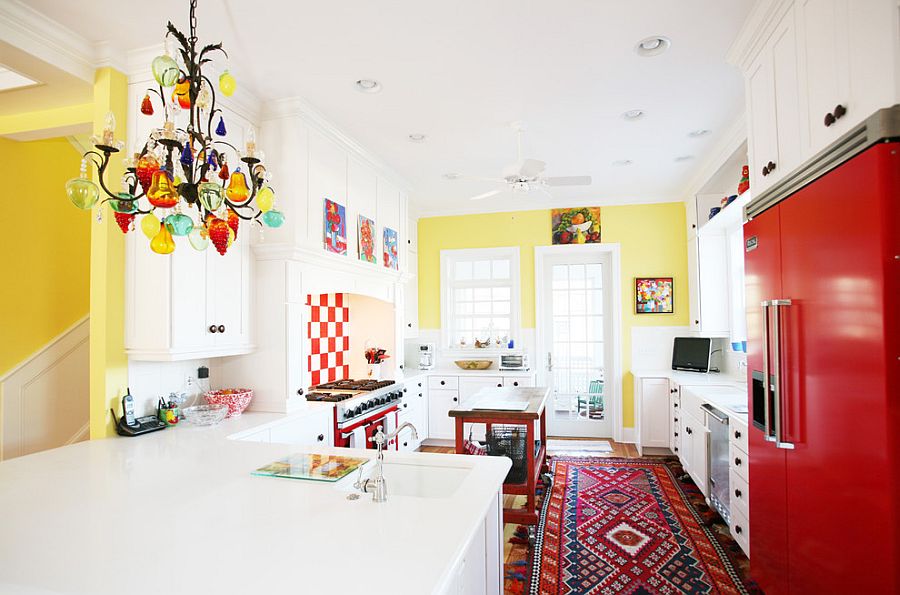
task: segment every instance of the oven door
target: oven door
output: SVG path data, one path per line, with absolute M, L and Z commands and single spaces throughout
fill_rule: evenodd
M 386 410 L 381 411 L 371 417 L 361 419 L 344 428 L 339 428 L 335 435 L 335 447 L 346 447 L 375 449 L 376 445 L 372 440 L 377 432 L 379 425 L 383 427 L 384 432 L 387 433 L 396 427 L 397 407 L 392 407 Z M 356 432 L 357 436 L 365 441 L 365 445 L 351 444 L 351 437 L 358 428 L 362 428 L 362 432 Z M 397 442 L 395 438 L 384 447 L 397 450 Z M 389 418 L 392 418 L 393 424 L 388 423 Z

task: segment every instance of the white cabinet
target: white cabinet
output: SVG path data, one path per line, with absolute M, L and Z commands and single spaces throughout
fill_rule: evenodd
M 707 336 L 728 336 L 729 328 L 729 306 L 727 252 L 727 243 L 724 235 L 701 234 L 688 240 L 689 299 L 691 322 L 691 329 Z
M 245 236 L 233 244 L 224 257 L 211 246 L 201 254 L 184 245 L 169 256 L 158 255 L 149 250 L 142 239 L 130 234 L 126 241 L 126 353 L 133 359 L 163 361 L 245 354 L 252 351 L 250 320 L 251 283 L 249 238 Z
M 324 445 L 329 446 L 334 444 L 333 437 L 333 409 L 324 407 L 320 412 L 298 418 L 293 418 L 270 427 L 270 441 L 274 443 L 309 445 Z
M 708 439 L 709 431 L 702 422 L 686 411 L 682 411 L 682 434 L 680 458 L 684 467 L 702 493 L 708 497 Z
M 526 376 L 517 376 L 513 377 L 505 376 L 503 378 L 503 386 L 510 387 L 534 387 L 536 384 L 536 378 L 534 374 Z
M 457 390 L 442 388 L 436 389 L 429 386 L 428 395 L 428 438 L 448 440 L 455 438 L 455 421 L 448 414 L 449 410 L 456 408 L 459 402 L 459 394 Z
M 665 378 L 636 378 L 635 406 L 638 411 L 636 429 L 637 438 L 636 445 L 639 455 L 643 456 L 644 448 L 668 448 L 670 444 L 671 429 L 669 421 L 670 417 L 669 408 L 669 381 Z
M 417 337 L 419 333 L 418 316 L 418 276 L 414 273 L 417 269 L 418 256 L 416 252 L 407 251 L 408 265 L 414 275 L 404 283 L 404 337 L 408 339 L 413 339 Z

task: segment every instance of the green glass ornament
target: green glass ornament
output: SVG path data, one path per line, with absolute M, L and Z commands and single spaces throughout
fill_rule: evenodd
M 180 75 L 180 71 L 176 62 L 173 58 L 168 55 L 159 55 L 152 62 L 151 67 L 153 75 L 157 83 L 164 87 L 172 87 L 178 80 Z
M 273 209 L 266 212 L 262 215 L 262 220 L 264 224 L 271 228 L 277 228 L 281 226 L 284 222 L 284 215 L 279 211 Z
M 111 208 L 116 212 L 126 214 L 134 213 L 137 209 L 136 205 L 137 201 L 131 200 L 135 197 L 131 194 L 126 192 L 120 192 L 116 195 L 122 199 L 127 199 L 123 200 L 110 199 L 109 202 Z
M 70 179 L 66 185 L 66 193 L 68 197 L 76 207 L 86 210 L 90 209 L 96 204 L 99 199 L 99 187 L 92 181 L 83 177 Z
M 165 220 L 166 226 L 171 234 L 177 236 L 185 236 L 191 233 L 193 226 L 193 220 L 188 216 L 180 213 L 176 213 L 168 216 Z
M 209 244 L 209 239 L 203 228 L 198 226 L 193 228 L 189 234 L 188 237 L 190 243 L 193 248 L 198 251 L 202 251 L 206 250 Z
M 224 199 L 224 192 L 222 187 L 218 184 L 211 182 L 205 182 L 199 185 L 199 199 L 202 205 L 210 212 L 218 210 L 222 204 Z

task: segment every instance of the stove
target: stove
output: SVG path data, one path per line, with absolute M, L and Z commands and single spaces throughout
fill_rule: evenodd
M 307 393 L 306 400 L 310 401 L 331 402 L 340 402 L 352 398 L 361 393 L 357 392 L 336 392 L 315 391 Z
M 317 390 L 330 390 L 353 391 L 372 391 L 384 388 L 394 384 L 394 380 L 380 380 L 364 379 L 360 380 L 348 379 L 344 379 L 319 385 L 313 388 Z
M 335 446 L 350 446 L 349 435 L 355 428 L 365 427 L 366 444 L 378 425 L 385 425 L 386 416 L 396 414 L 403 396 L 403 389 L 394 386 L 394 380 L 344 379 L 317 385 L 306 394 L 307 401 L 334 402 Z

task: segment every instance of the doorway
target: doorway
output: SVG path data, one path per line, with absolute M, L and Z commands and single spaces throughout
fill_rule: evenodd
M 536 316 L 538 359 L 537 371 L 539 384 L 550 388 L 551 392 L 548 404 L 548 433 L 555 436 L 621 439 L 620 304 L 619 248 L 617 244 L 597 244 L 591 245 L 538 247 L 535 254 Z

